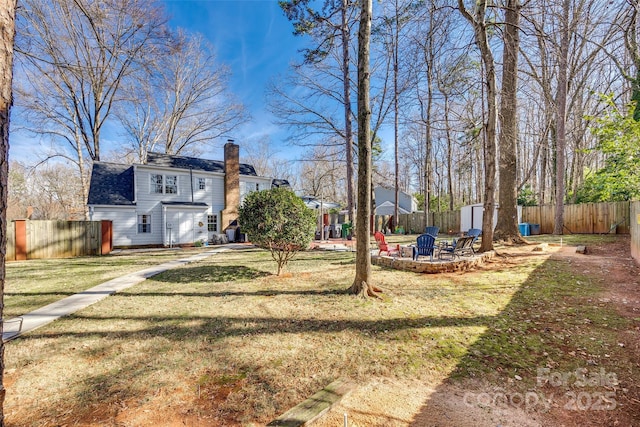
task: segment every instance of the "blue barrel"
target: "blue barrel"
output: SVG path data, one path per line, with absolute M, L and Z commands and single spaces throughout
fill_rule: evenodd
M 529 236 L 530 234 L 530 227 L 529 223 L 520 223 L 518 225 L 520 233 L 523 236 Z

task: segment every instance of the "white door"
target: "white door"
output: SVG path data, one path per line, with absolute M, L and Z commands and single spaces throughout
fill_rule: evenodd
M 166 233 L 167 245 L 188 244 L 194 243 L 194 215 L 192 212 L 174 211 L 168 210 L 166 218 Z
M 194 224 L 193 213 L 189 212 L 180 212 L 180 223 L 179 244 L 190 244 L 194 243 Z

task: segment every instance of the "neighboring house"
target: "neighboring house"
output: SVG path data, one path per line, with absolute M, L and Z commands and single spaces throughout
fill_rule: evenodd
M 395 189 L 379 186 L 374 188 L 375 205 L 374 214 L 377 215 L 394 215 L 395 199 Z M 399 198 L 398 208 L 399 214 L 405 214 L 415 212 L 418 210 L 418 203 L 415 197 L 408 193 L 399 190 L 398 200 Z
M 340 204 L 312 196 L 304 195 L 306 196 L 300 196 L 303 201 L 308 208 L 316 210 L 321 208 L 325 210 L 340 208 Z
M 210 241 L 214 234 L 224 233 L 225 229 L 237 220 L 238 208 L 246 194 L 252 191 L 268 189 L 274 186 L 289 186 L 286 181 L 257 176 L 254 166 L 239 163 L 239 147 L 230 140 L 224 147 L 224 161 L 218 161 L 154 153 L 149 153 L 146 164 L 125 165 L 103 162 L 94 162 L 87 204 L 91 220 L 112 220 L 113 245 L 117 247 L 192 244 L 197 241 Z

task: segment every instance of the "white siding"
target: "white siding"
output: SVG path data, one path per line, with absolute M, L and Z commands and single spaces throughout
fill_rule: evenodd
M 258 190 L 259 191 L 266 190 L 271 188 L 272 179 L 268 178 L 251 176 L 241 175 L 240 178 L 240 195 L 241 205 L 244 200 L 244 197 L 251 192 Z
M 135 207 L 95 207 L 93 212 L 92 219 L 97 221 L 102 220 L 111 220 L 113 227 L 113 245 L 117 247 L 128 246 L 162 244 L 161 231 L 161 219 L 155 215 L 152 215 L 151 222 L 151 229 L 152 233 L 138 233 L 137 217 L 138 213 Z
M 134 169 L 135 191 L 135 206 L 93 206 L 93 220 L 111 220 L 113 224 L 113 246 L 170 245 L 169 234 L 175 244 L 191 244 L 198 240 L 205 241 L 210 237 L 207 228 L 207 214 L 218 215 L 218 225 L 220 226 L 220 213 L 224 208 L 224 175 L 220 173 L 165 168 L 149 165 L 136 165 Z M 151 191 L 151 174 L 177 176 L 177 194 L 156 193 Z M 257 183 L 260 190 L 270 189 L 272 178 L 257 177 L 241 175 L 241 198 L 249 191 L 255 191 Z M 151 216 L 151 233 L 138 233 L 138 214 Z M 201 207 L 177 205 L 163 205 L 162 202 L 185 203 L 203 203 L 207 205 Z M 198 178 L 205 178 L 205 190 L 199 190 Z M 167 220 L 172 223 L 170 234 L 167 227 Z

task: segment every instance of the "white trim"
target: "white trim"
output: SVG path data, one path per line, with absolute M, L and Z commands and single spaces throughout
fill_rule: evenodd
M 138 175 L 137 169 L 139 165 L 135 164 L 133 166 L 133 174 L 134 172 L 133 179 L 134 193 L 133 197 L 133 201 L 135 204 L 138 198 L 138 187 L 137 183 Z
M 107 209 L 130 209 L 134 210 L 138 207 L 135 205 L 86 205 L 90 208 Z
M 181 205 L 163 204 L 161 203 L 163 207 L 164 208 L 168 210 L 195 210 L 208 211 L 210 207 L 209 205 L 203 206 L 185 205 Z

